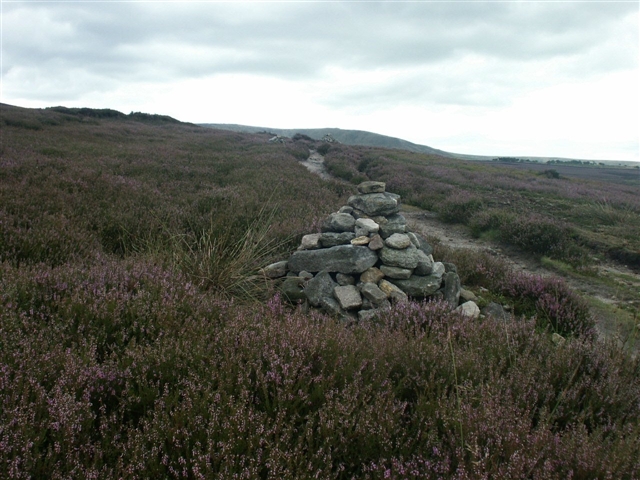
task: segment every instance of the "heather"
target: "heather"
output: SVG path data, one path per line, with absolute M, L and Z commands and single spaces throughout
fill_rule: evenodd
M 585 267 L 585 258 L 592 256 L 616 260 L 640 269 L 640 172 L 636 169 L 620 169 L 618 180 L 599 181 L 599 167 L 578 167 L 582 177 L 585 171 L 591 171 L 591 179 L 573 178 L 563 175 L 547 175 L 535 167 L 517 164 L 518 168 L 493 163 L 464 161 L 428 155 L 389 150 L 333 145 L 326 158 L 329 169 L 333 174 L 353 183 L 368 180 L 384 181 L 390 191 L 400 194 L 405 202 L 438 213 L 444 221 L 467 224 L 477 236 L 491 236 L 525 251 L 567 261 L 578 267 Z
M 640 363 L 613 345 L 594 340 L 591 320 L 581 300 L 559 281 L 516 274 L 490 256 L 471 257 L 435 246 L 438 258 L 454 261 L 466 286 L 487 288 L 486 296 L 514 304 L 514 321 L 472 320 L 452 312 L 444 302 L 398 304 L 375 320 L 351 325 L 286 303 L 256 276 L 257 268 L 289 252 L 352 192 L 350 185 L 319 180 L 297 162 L 304 152 L 300 144 L 267 144 L 268 136 L 227 133 L 178 123 L 157 116 L 117 115 L 111 111 L 25 110 L 2 106 L 0 185 L 0 478 L 637 478 L 640 474 Z M 551 342 L 550 332 L 560 332 L 568 339 L 561 346 Z

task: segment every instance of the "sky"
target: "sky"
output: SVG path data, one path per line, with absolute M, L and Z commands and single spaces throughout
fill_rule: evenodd
M 282 1 L 278 2 L 152 1 L 1 1 L 1 103 L 33 108 L 53 106 L 107 108 L 167 115 L 191 123 L 231 123 L 278 128 L 338 128 L 364 130 L 400 138 L 451 152 L 481 155 L 561 157 L 582 159 L 640 161 L 640 130 L 639 17 L 640 1 Z

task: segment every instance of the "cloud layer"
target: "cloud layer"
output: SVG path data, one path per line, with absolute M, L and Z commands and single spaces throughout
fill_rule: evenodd
M 76 105 L 151 111 L 195 122 L 226 122 L 288 127 L 332 126 L 372 130 L 449 150 L 483 154 L 509 154 L 638 159 L 638 4 L 634 2 L 463 2 L 163 3 L 4 3 L 2 18 L 2 51 L 3 101 L 25 106 Z M 574 125 L 584 125 L 584 115 L 592 117 L 585 136 Z M 519 118 L 523 128 L 513 128 L 515 119 Z M 516 140 L 501 139 L 500 131 Z

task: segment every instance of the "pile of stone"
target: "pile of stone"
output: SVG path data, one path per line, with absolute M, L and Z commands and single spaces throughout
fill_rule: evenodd
M 400 196 L 385 191 L 385 183 L 368 181 L 358 185 L 358 194 L 350 197 L 346 206 L 328 216 L 319 233 L 304 236 L 298 249 L 288 260 L 272 264 L 263 269 L 263 274 L 272 279 L 282 279 L 279 287 L 285 297 L 291 302 L 304 302 L 329 314 L 345 318 L 364 320 L 373 318 L 383 309 L 389 308 L 392 302 L 401 302 L 410 299 L 445 299 L 453 309 L 458 308 L 467 315 L 476 316 L 481 312 L 472 300 L 459 306 L 461 291 L 460 281 L 454 265 L 434 261 L 431 247 L 423 237 L 408 230 L 406 220 L 400 213 Z

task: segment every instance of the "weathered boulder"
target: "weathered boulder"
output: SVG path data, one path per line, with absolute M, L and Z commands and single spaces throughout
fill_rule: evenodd
M 355 234 L 351 232 L 344 232 L 340 233 L 332 232 L 326 232 L 321 234 L 319 241 L 320 245 L 324 248 L 328 248 L 333 247 L 339 245 L 344 245 L 349 244 L 355 238 Z
M 416 233 L 413 233 L 413 235 L 418 244 L 417 247 L 418 248 L 423 251 L 426 255 L 430 255 L 434 252 L 432 247 L 427 241 L 424 237 Z
M 413 275 L 408 279 L 405 280 L 393 279 L 388 280 L 399 288 L 409 296 L 418 299 L 422 299 L 435 293 L 440 288 L 442 281 L 441 277 L 431 275 L 427 276 L 421 276 Z
M 367 236 L 358 236 L 350 241 L 351 244 L 354 245 L 360 246 L 367 245 L 370 243 L 370 238 Z
M 316 250 L 302 250 L 294 252 L 289 260 L 289 270 L 296 271 L 306 270 L 310 272 L 318 272 L 322 270 L 326 270 L 331 272 L 349 274 L 361 273 L 369 268 L 374 266 L 378 260 L 378 255 L 367 247 L 347 245 L 340 245 L 334 247 Z
M 376 284 L 370 283 L 363 283 L 360 290 L 363 296 L 373 303 L 376 306 L 387 300 L 387 296 Z
M 480 310 L 478 306 L 475 302 L 471 301 L 467 301 L 455 309 L 455 312 L 458 312 L 465 316 L 469 317 L 475 320 L 479 318 L 480 314 Z
M 380 232 L 381 236 L 385 239 L 396 233 L 403 234 L 406 232 L 406 221 L 405 217 L 398 213 L 390 215 L 386 218 L 387 221 L 380 224 Z
M 301 278 L 297 277 L 287 277 L 281 286 L 280 289 L 285 298 L 291 302 L 295 303 L 306 300 L 306 296 L 303 290 L 302 285 L 303 282 Z
M 388 298 L 396 302 L 403 302 L 408 300 L 408 295 L 395 285 L 392 283 L 382 278 L 378 284 L 379 288 L 386 294 Z
M 380 227 L 378 223 L 373 220 L 369 218 L 359 218 L 355 224 L 356 228 L 360 228 L 367 232 L 367 234 L 378 233 Z
M 462 288 L 460 294 L 460 298 L 465 301 L 469 301 L 471 300 L 476 301 L 479 299 L 478 298 L 472 291 Z
M 384 246 L 384 242 L 382 238 L 379 234 L 375 234 L 370 238 L 369 247 L 370 249 L 376 251 L 382 249 Z
M 485 307 L 481 311 L 486 317 L 490 317 L 496 320 L 500 320 L 505 321 L 509 319 L 509 315 L 499 303 L 491 302 Z
M 356 219 L 350 214 L 346 213 L 333 213 L 326 219 L 321 228 L 321 231 L 326 232 L 352 232 L 354 231 Z
M 286 261 L 278 261 L 280 262 L 273 263 L 261 269 L 261 273 L 268 278 L 274 279 L 275 278 L 279 278 L 285 276 L 287 272 L 287 268 L 288 262 Z
M 321 247 L 320 243 L 320 239 L 322 234 L 317 233 L 315 234 L 310 234 L 302 236 L 301 244 L 299 248 L 301 250 L 317 249 Z
M 430 275 L 433 271 L 433 262 L 430 256 L 425 254 L 422 250 L 418 249 L 416 253 L 418 257 L 418 263 L 414 270 L 414 274 L 424 276 Z
M 363 194 L 351 196 L 348 200 L 348 205 L 362 212 L 368 216 L 385 215 L 390 215 L 398 212 L 400 207 L 399 196 L 397 195 L 384 192 L 386 193 L 375 193 Z
M 344 286 L 338 286 L 334 288 L 333 294 L 336 299 L 340 305 L 342 309 L 349 310 L 358 308 L 362 306 L 362 298 L 360 293 L 357 288 L 353 285 L 348 285 Z
M 418 250 L 411 244 L 408 248 L 401 250 L 390 248 L 385 246 L 381 249 L 379 254 L 382 262 L 386 265 L 399 267 L 409 269 L 413 269 L 417 266 L 420 259 L 419 255 L 417 253 Z
M 442 281 L 444 285 L 443 291 L 444 299 L 447 303 L 448 302 L 452 309 L 456 308 L 458 305 L 460 297 L 460 292 L 461 288 L 460 279 L 457 273 L 451 272 L 445 272 L 442 277 Z
M 398 249 L 402 250 L 407 248 L 412 245 L 411 241 L 408 235 L 400 233 L 394 233 L 385 239 L 385 245 L 391 248 Z
M 384 278 L 385 274 L 379 269 L 375 267 L 371 267 L 361 274 L 360 281 L 366 283 L 373 283 L 377 284 L 381 280 Z
M 411 277 L 413 270 L 396 267 L 385 265 L 381 265 L 380 269 L 385 276 L 390 278 L 397 279 L 407 279 Z
M 441 278 L 444 275 L 445 271 L 445 267 L 443 263 L 439 262 L 434 262 L 432 266 L 432 268 L 431 275 L 436 276 Z
M 376 193 L 380 193 L 385 192 L 386 185 L 384 182 L 370 181 L 361 182 L 357 187 L 359 193 L 363 194 Z
M 323 270 L 305 284 L 304 292 L 310 304 L 316 307 L 320 306 L 320 302 L 323 297 L 332 297 L 334 288 L 338 285 L 331 277 L 328 271 Z
M 336 276 L 336 281 L 339 283 L 337 284 L 342 286 L 346 285 L 354 285 L 355 283 L 355 279 L 353 276 L 340 273 L 339 272 Z
M 332 296 L 330 297 L 325 297 L 321 298 L 320 302 L 320 306 L 328 315 L 336 316 L 344 314 L 344 312 L 340 306 L 337 300 Z

